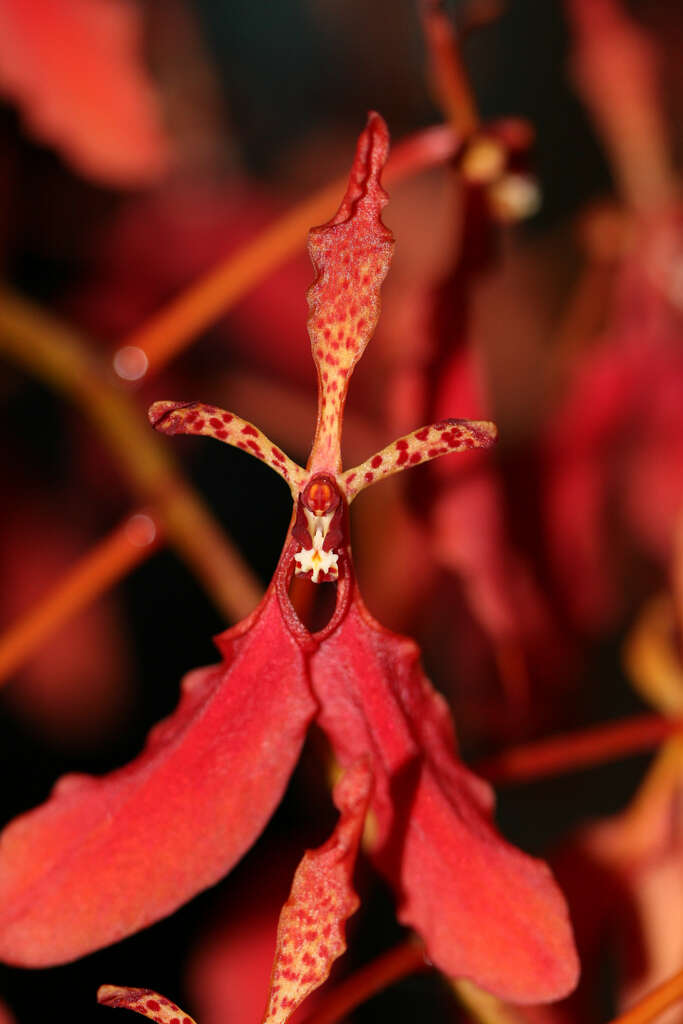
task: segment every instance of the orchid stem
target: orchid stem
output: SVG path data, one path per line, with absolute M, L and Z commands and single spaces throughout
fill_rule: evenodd
M 253 609 L 261 595 L 261 587 L 201 500 L 183 479 L 172 460 L 129 397 L 110 379 L 97 359 L 77 333 L 8 290 L 0 291 L 0 352 L 74 401 L 91 420 L 118 461 L 133 490 L 144 503 L 152 505 L 159 516 L 166 536 L 186 562 L 223 614 L 231 621 L 240 619 Z
M 268 274 L 303 247 L 310 227 L 325 220 L 336 207 L 346 185 L 345 179 L 338 179 L 326 186 L 282 216 L 253 239 L 193 284 L 121 343 L 122 348 L 133 347 L 141 350 L 146 358 L 149 372 L 156 372 L 177 355 L 200 333 L 231 308 Z M 417 133 L 396 145 L 387 163 L 383 177 L 384 184 L 394 184 L 403 179 L 445 162 L 456 153 L 459 141 L 448 127 L 436 127 Z
M 392 983 L 408 975 L 430 967 L 424 956 L 424 949 L 417 939 L 411 938 L 360 969 L 334 988 L 322 998 L 318 1009 L 306 1019 L 305 1024 L 334 1024 L 355 1008 Z
M 574 733 L 565 734 L 513 748 L 475 765 L 475 771 L 492 782 L 508 784 L 543 778 L 597 764 L 657 747 L 663 740 L 683 730 L 683 719 L 651 714 L 642 714 L 611 724 L 593 727 Z
M 628 1011 L 612 1020 L 609 1024 L 648 1024 L 653 1021 L 665 1010 L 683 998 L 683 968 L 665 982 L 653 990 Z
M 37 650 L 60 626 L 110 586 L 147 558 L 159 548 L 161 539 L 159 526 L 148 513 L 139 513 L 128 517 L 108 536 L 89 551 L 52 589 L 48 594 L 0 636 L 0 684 L 6 681 L 33 652 Z
M 475 101 L 463 63 L 458 36 L 440 0 L 422 0 L 422 23 L 430 64 L 430 73 L 435 100 L 453 128 L 465 138 L 469 137 L 478 129 L 479 119 Z
M 465 979 L 456 979 L 451 982 L 455 995 L 471 1017 L 478 1024 L 527 1024 L 527 1020 L 517 1008 L 509 1006 L 493 995 L 481 989 L 472 982 Z

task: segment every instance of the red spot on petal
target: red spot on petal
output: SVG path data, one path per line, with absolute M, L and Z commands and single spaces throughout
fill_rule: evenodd
M 379 455 L 374 456 L 371 462 L 371 466 L 374 468 L 378 468 L 381 464 L 383 460 L 381 455 L 377 454 Z
M 257 437 L 258 435 L 258 430 L 250 424 L 245 424 L 241 432 L 246 435 Z

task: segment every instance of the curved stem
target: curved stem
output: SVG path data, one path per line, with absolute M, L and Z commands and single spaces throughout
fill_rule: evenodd
M 121 343 L 122 348 L 130 346 L 142 350 L 147 360 L 148 372 L 160 369 L 187 346 L 198 334 L 231 308 L 252 288 L 278 266 L 304 246 L 308 231 L 312 226 L 325 220 L 336 207 L 346 187 L 346 179 L 337 179 L 289 211 L 184 291 Z M 446 162 L 456 151 L 460 142 L 448 127 L 437 127 L 423 131 L 397 144 L 388 160 L 383 176 L 384 185 L 390 185 L 428 168 Z
M 356 1007 L 392 983 L 414 972 L 427 969 L 429 965 L 425 960 L 423 947 L 419 941 L 413 938 L 397 946 L 357 971 L 322 997 L 318 1009 L 305 1020 L 305 1024 L 334 1024 Z
M 79 405 L 96 427 L 127 478 L 133 490 L 143 502 L 153 505 L 163 524 L 165 534 L 196 575 L 220 610 L 232 621 L 242 618 L 256 605 L 261 595 L 261 587 L 200 499 L 183 479 L 172 460 L 132 401 L 104 371 L 92 352 L 78 334 L 8 290 L 0 291 L 0 351 L 20 366 L 35 374 Z
M 627 1012 L 613 1019 L 609 1024 L 648 1024 L 653 1021 L 665 1010 L 683 998 L 683 968 L 669 979 L 652 991 Z
M 612 724 L 596 726 L 574 733 L 565 734 L 514 748 L 474 765 L 476 773 L 495 783 L 508 783 L 528 781 L 582 768 L 657 747 L 665 739 L 683 731 L 683 719 L 644 713 Z
M 148 513 L 139 513 L 128 517 L 108 536 L 94 547 L 39 601 L 0 636 L 0 685 L 68 619 L 158 549 L 161 541 L 159 526 Z
M 517 1008 L 509 1006 L 493 995 L 481 989 L 472 982 L 465 979 L 457 979 L 450 982 L 458 1000 L 478 1024 L 526 1024 L 527 1020 Z
M 477 130 L 479 123 L 476 103 L 462 59 L 458 37 L 441 0 L 422 0 L 422 23 L 430 65 L 430 73 L 434 98 L 453 128 L 467 138 Z

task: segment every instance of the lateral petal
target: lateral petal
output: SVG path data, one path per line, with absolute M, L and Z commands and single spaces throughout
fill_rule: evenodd
M 117 1008 L 123 1008 L 131 1010 L 147 1017 L 161 1024 L 196 1024 L 196 1022 L 186 1014 L 175 1004 L 151 989 L 122 987 L 110 985 L 103 985 L 98 989 L 97 1000 L 99 1004 Z
M 148 416 L 151 424 L 158 432 L 170 435 L 180 434 L 209 436 L 244 451 L 263 462 L 283 477 L 296 497 L 308 477 L 307 473 L 287 456 L 264 434 L 253 424 L 232 413 L 202 402 L 157 401 L 149 409 Z
M 372 786 L 372 775 L 366 760 L 351 767 L 335 786 L 334 799 L 341 816 L 330 839 L 319 848 L 306 852 L 296 871 L 290 895 L 282 910 L 278 925 L 276 950 L 268 1002 L 263 1024 L 284 1024 L 307 996 L 327 979 L 333 962 L 347 950 L 344 932 L 345 921 L 358 909 L 359 900 L 352 886 L 352 877 Z
M 370 755 L 375 781 L 372 805 L 377 825 L 376 864 L 398 890 L 400 921 L 415 928 L 424 938 L 430 958 L 445 974 L 466 978 L 506 1000 L 518 1003 L 542 1002 L 560 998 L 575 986 L 578 967 L 565 902 L 546 865 L 509 845 L 496 831 L 491 820 L 493 799 L 490 789 L 456 758 L 452 723 L 445 703 L 422 673 L 415 643 L 381 628 L 367 613 L 357 592 L 347 616 L 311 660 L 312 684 L 322 708 L 319 718 L 343 766 Z
M 360 464 L 345 472 L 341 477 L 349 503 L 366 487 L 400 471 L 449 454 L 466 451 L 476 448 L 487 448 L 492 446 L 497 438 L 497 427 L 489 421 L 479 421 L 447 419 L 415 430 L 393 442 Z
M 250 617 L 218 638 L 225 663 L 191 672 L 183 681 L 181 700 L 175 712 L 153 729 L 142 753 L 128 765 L 103 777 L 65 776 L 46 803 L 9 824 L 0 837 L 0 958 L 12 964 L 37 967 L 66 962 L 127 936 L 161 918 L 224 875 L 252 844 L 278 803 L 299 754 L 309 722 L 316 711 L 301 650 L 284 623 L 274 588 Z

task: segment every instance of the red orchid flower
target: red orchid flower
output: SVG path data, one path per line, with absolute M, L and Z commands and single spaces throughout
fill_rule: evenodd
M 507 844 L 492 827 L 492 791 L 460 763 L 448 708 L 423 674 L 414 642 L 383 629 L 365 610 L 355 579 L 349 541 L 349 505 L 363 488 L 403 469 L 446 454 L 492 444 L 496 432 L 492 423 L 447 420 L 413 431 L 351 469 L 341 471 L 341 420 L 350 376 L 371 335 L 379 315 L 379 290 L 390 263 L 394 239 L 379 217 L 387 199 L 378 179 L 388 151 L 388 130 L 379 115 L 371 114 L 358 146 L 346 195 L 335 217 L 310 233 L 309 248 L 317 277 L 309 292 L 309 330 L 319 383 L 319 412 L 312 451 L 306 469 L 294 463 L 253 425 L 232 414 L 198 402 L 157 402 L 149 412 L 154 426 L 165 433 L 205 434 L 244 449 L 274 468 L 291 487 L 295 507 L 281 558 L 263 602 L 248 618 L 216 639 L 224 662 L 188 674 L 178 709 L 152 731 L 144 752 L 129 765 L 102 778 L 63 777 L 48 803 L 11 823 L 0 841 L 0 957 L 15 964 L 38 966 L 68 961 L 153 923 L 223 876 L 254 842 L 280 799 L 313 719 L 326 734 L 345 775 L 335 796 L 342 815 L 331 841 L 301 862 L 290 899 L 311 922 L 307 941 L 326 964 L 343 948 L 339 926 L 355 907 L 349 879 L 367 804 L 373 816 L 371 854 L 379 869 L 396 888 L 400 920 L 422 934 L 430 959 L 448 975 L 467 977 L 504 998 L 521 1003 L 557 999 L 575 986 L 577 963 L 564 900 L 547 867 Z M 291 1006 L 321 976 L 318 963 L 298 962 L 298 944 L 286 906 L 281 917 L 271 1000 L 280 974 Z M 291 606 L 287 591 L 293 574 L 336 583 L 336 607 L 328 624 L 310 634 Z M 311 886 L 327 879 L 319 898 L 307 905 Z M 269 1019 L 282 1019 L 283 1001 Z

